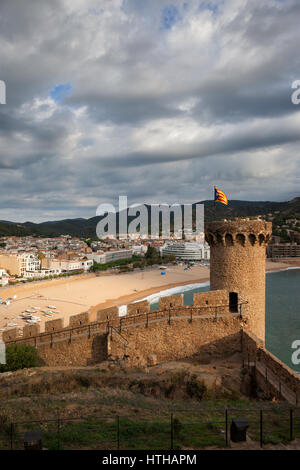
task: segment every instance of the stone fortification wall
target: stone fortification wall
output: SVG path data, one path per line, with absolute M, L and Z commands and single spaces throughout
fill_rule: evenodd
M 133 328 L 124 328 L 121 333 L 121 340 L 117 333 L 108 336 L 108 356 L 115 360 L 121 360 L 125 358 L 126 362 L 129 366 L 138 365 L 142 366 L 193 357 L 195 361 L 209 362 L 214 358 L 224 357 L 241 351 L 241 322 L 239 316 L 227 313 L 221 315 L 216 318 L 212 315 L 195 315 L 191 322 L 188 316 L 173 316 L 169 322 L 168 318 L 161 319 L 161 321 L 149 323 L 147 327 L 139 325 Z
M 264 348 L 263 342 L 252 333 L 247 331 L 243 331 L 242 340 L 242 351 L 245 365 L 249 366 L 254 374 L 257 386 L 268 396 L 274 396 L 279 399 L 285 399 L 294 405 L 298 405 L 300 398 L 300 376 L 275 356 Z
M 70 317 L 69 324 L 64 326 L 63 319 L 51 320 L 45 323 L 45 329 L 42 333 L 38 324 L 30 324 L 25 326 L 20 337 L 16 328 L 3 332 L 3 340 L 8 344 L 14 342 L 33 345 L 37 348 L 42 364 L 49 365 L 86 365 L 100 362 L 108 358 L 130 356 L 128 363 L 132 365 L 147 361 L 147 357 L 151 354 L 156 354 L 158 361 L 177 359 L 202 352 L 202 356 L 220 355 L 240 348 L 240 333 L 242 321 L 238 315 L 230 314 L 228 306 L 228 292 L 224 290 L 194 294 L 194 305 L 184 306 L 182 295 L 171 296 L 160 299 L 158 311 L 151 311 L 149 301 L 142 301 L 127 305 L 128 314 L 120 319 L 117 307 L 100 310 L 97 315 L 97 321 L 91 323 L 89 311 Z

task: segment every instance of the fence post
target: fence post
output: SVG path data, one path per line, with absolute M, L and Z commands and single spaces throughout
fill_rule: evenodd
M 290 440 L 292 441 L 294 439 L 293 432 L 293 409 L 290 409 Z
M 191 307 L 190 314 L 190 323 L 192 323 L 193 319 L 193 307 Z
M 228 410 L 226 407 L 225 412 L 225 434 L 226 444 L 226 448 L 228 445 Z
M 173 413 L 171 413 L 171 450 L 175 449 L 174 448 L 174 424 Z
M 13 439 L 14 429 L 14 425 L 11 421 L 10 430 L 10 449 L 13 450 L 13 442 L 14 444 Z
M 281 388 L 281 380 L 279 377 L 279 397 L 280 401 L 282 397 Z
M 260 410 L 260 446 L 262 449 L 263 445 L 263 410 Z
M 146 328 L 148 328 L 149 319 L 149 315 L 147 311 L 146 313 Z
M 171 322 L 171 308 L 169 308 L 169 314 L 168 323 L 170 326 Z
M 60 450 L 60 420 L 58 416 L 57 425 L 57 450 Z
M 118 414 L 117 417 L 117 450 L 120 450 L 120 418 Z

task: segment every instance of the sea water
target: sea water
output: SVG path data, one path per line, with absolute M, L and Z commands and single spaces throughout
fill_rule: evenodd
M 287 270 L 268 273 L 266 277 L 266 348 L 295 371 L 300 372 L 300 364 L 294 364 L 292 361 L 292 354 L 296 350 L 292 348 L 292 343 L 296 340 L 300 340 L 300 269 L 289 269 Z

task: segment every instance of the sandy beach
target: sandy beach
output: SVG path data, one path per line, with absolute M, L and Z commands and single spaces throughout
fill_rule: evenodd
M 44 282 L 38 282 L 32 285 L 23 285 L 0 289 L 0 296 L 4 300 L 8 298 L 12 298 L 10 305 L 0 304 L 0 332 L 15 326 L 22 327 L 27 323 L 21 318 L 17 318 L 28 309 L 37 311 L 34 315 L 40 317 L 41 331 L 44 331 L 44 322 L 56 318 L 64 318 L 66 327 L 70 316 L 84 311 L 90 311 L 92 321 L 96 318 L 97 310 L 111 306 L 119 306 L 145 297 L 149 295 L 163 290 L 182 285 L 205 282 L 209 280 L 209 267 L 197 265 L 184 272 L 184 266 L 171 266 L 167 268 L 165 276 L 161 275 L 161 271 L 157 268 L 123 274 L 116 274 L 99 276 L 91 275 L 75 278 L 69 278 Z M 279 262 L 275 263 L 267 261 L 266 270 L 279 270 L 287 268 L 289 264 Z M 49 311 L 53 313 L 44 313 Z

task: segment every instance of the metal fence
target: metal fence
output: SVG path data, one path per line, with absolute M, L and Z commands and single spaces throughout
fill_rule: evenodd
M 185 317 L 189 323 L 193 323 L 193 319 L 206 316 L 215 320 L 225 315 L 242 317 L 244 312 L 244 307 L 249 303 L 246 301 L 234 305 L 235 313 L 230 310 L 231 306 L 229 304 L 209 306 L 196 306 L 192 305 L 179 307 L 171 307 L 161 310 L 155 310 L 148 312 L 135 314 L 108 320 L 96 321 L 62 329 L 48 332 L 44 332 L 28 337 L 18 337 L 12 340 L 6 341 L 6 345 L 17 343 L 23 343 L 30 344 L 37 348 L 41 344 L 48 344 L 52 347 L 54 343 L 67 340 L 71 343 L 73 339 L 83 335 L 89 338 L 93 335 L 104 334 L 111 332 L 111 328 L 118 330 L 120 334 L 126 328 L 138 325 L 143 325 L 147 328 L 152 323 L 166 320 L 170 325 L 172 320 L 177 320 Z
M 245 355 L 248 357 L 243 359 L 243 368 L 246 367 L 252 371 L 253 376 L 255 376 L 257 381 L 257 374 L 260 374 L 260 376 L 263 380 L 264 384 L 262 385 L 265 392 L 271 391 L 274 396 L 274 394 L 281 400 L 286 400 L 289 404 L 293 406 L 298 407 L 299 401 L 299 394 L 297 388 L 297 384 L 294 385 L 294 387 L 286 384 L 280 375 L 274 372 L 271 367 L 268 367 L 266 363 L 258 358 L 256 354 L 254 357 L 249 353 Z
M 262 447 L 266 444 L 288 443 L 296 438 L 300 437 L 300 409 L 277 405 L 265 408 L 223 409 L 209 409 L 196 411 L 178 410 L 167 413 L 150 414 L 121 415 L 60 418 L 58 415 L 56 419 L 21 422 L 0 422 L 0 450 L 19 450 L 24 449 L 24 437 L 26 432 L 30 430 L 38 430 L 42 431 L 43 448 L 50 450 L 67 450 L 84 449 L 107 450 L 170 450 L 216 448 L 225 448 L 230 446 L 230 426 L 233 419 L 244 417 L 249 425 L 246 437 L 258 447 Z

